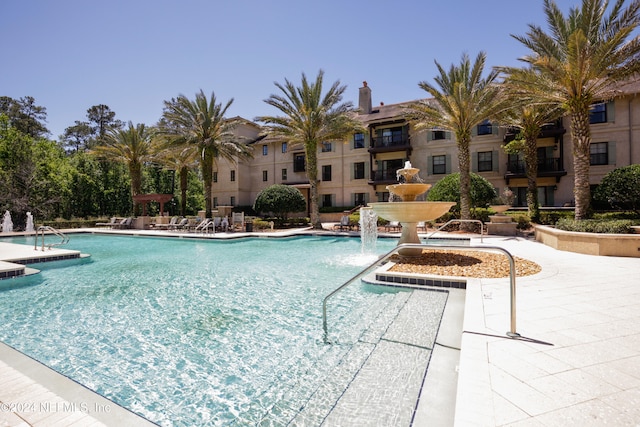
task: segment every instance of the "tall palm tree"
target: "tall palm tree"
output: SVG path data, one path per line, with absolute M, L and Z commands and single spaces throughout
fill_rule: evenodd
M 233 163 L 252 157 L 250 147 L 235 137 L 233 131 L 236 124 L 233 120 L 229 120 L 224 117 L 233 100 L 229 100 L 224 106 L 216 100 L 215 95 L 212 91 L 209 101 L 201 89 L 193 101 L 181 94 L 175 99 L 164 102 L 165 106 L 163 113 L 164 124 L 161 128 L 161 133 L 170 139 L 174 145 L 195 146 L 198 150 L 204 188 L 206 216 L 211 218 L 212 204 L 212 189 L 213 167 L 216 159 L 223 158 Z
M 544 125 L 561 117 L 565 110 L 561 106 L 552 104 L 536 104 L 527 99 L 515 97 L 512 98 L 513 106 L 499 115 L 500 122 L 511 127 L 517 127 L 520 131 L 516 139 L 505 146 L 506 152 L 511 153 L 519 152 L 523 154 L 527 179 L 527 203 L 529 216 L 533 222 L 539 222 L 539 205 L 537 185 L 538 164 L 537 151 L 537 140 Z M 508 94 L 508 83 L 504 83 Z
M 408 109 L 408 118 L 414 125 L 417 130 L 437 127 L 449 130 L 455 134 L 458 151 L 458 158 L 460 173 L 460 195 L 461 219 L 470 219 L 471 196 L 470 159 L 469 145 L 471 140 L 473 128 L 485 120 L 493 117 L 500 111 L 505 108 L 503 93 L 496 82 L 498 71 L 492 71 L 484 78 L 482 77 L 486 56 L 484 52 L 479 52 L 472 66 L 468 54 L 463 54 L 459 67 L 452 64 L 448 72 L 436 61 L 435 62 L 440 74 L 434 78 L 437 87 L 424 81 L 419 83 L 419 87 L 429 93 L 433 98 L 412 103 Z
M 101 140 L 101 144 L 93 148 L 91 153 L 104 159 L 122 163 L 127 165 L 131 181 L 131 190 L 132 196 L 140 194 L 142 186 L 142 167 L 146 163 L 154 160 L 156 152 L 155 145 L 153 141 L 153 132 L 143 124 L 138 124 L 134 126 L 132 122 L 128 122 L 128 126 L 122 129 L 118 128 L 109 129 Z M 133 208 L 137 212 L 137 205 Z
M 323 70 L 320 70 L 314 82 L 308 82 L 306 75 L 302 73 L 301 86 L 296 87 L 293 83 L 286 79 L 284 84 L 274 83 L 283 94 L 272 94 L 265 102 L 281 111 L 284 116 L 262 116 L 255 119 L 266 124 L 267 133 L 271 136 L 281 138 L 290 143 L 299 143 L 304 146 L 306 161 L 306 173 L 310 186 L 310 218 L 313 228 L 322 229 L 319 212 L 317 151 L 319 143 L 325 141 L 340 140 L 362 129 L 362 125 L 355 117 L 355 109 L 350 102 L 340 103 L 347 86 L 341 86 L 339 81 L 335 82 L 323 96 Z
M 538 26 L 530 24 L 526 36 L 512 36 L 531 50 L 530 54 L 521 59 L 530 66 L 526 68 L 500 67 L 499 70 L 505 72 L 511 81 L 518 84 L 524 95 L 532 97 L 542 103 L 554 103 L 565 107 L 571 116 L 570 128 L 573 146 L 575 213 L 576 219 L 583 219 L 589 216 L 590 198 L 589 173 L 591 140 L 589 118 L 589 109 L 594 102 L 605 101 L 614 97 L 616 83 L 623 82 L 640 71 L 640 37 L 629 38 L 640 22 L 640 0 L 634 0 L 623 10 L 624 0 L 617 0 L 609 10 L 609 0 L 582 0 L 582 6 L 570 9 L 566 18 L 553 0 L 544 0 L 544 8 L 549 28 L 548 33 Z

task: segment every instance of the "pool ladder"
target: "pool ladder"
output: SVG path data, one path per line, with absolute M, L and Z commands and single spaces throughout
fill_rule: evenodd
M 400 244 L 385 254 L 381 256 L 374 262 L 348 280 L 325 297 L 323 301 L 323 323 L 324 339 L 325 343 L 330 343 L 328 336 L 327 311 L 327 303 L 329 299 L 352 283 L 369 273 L 383 264 L 401 249 L 407 248 L 424 249 L 471 251 L 485 251 L 490 252 L 495 251 L 500 252 L 506 255 L 508 259 L 510 269 L 509 273 L 510 281 L 510 330 L 505 334 L 511 338 L 516 338 L 521 336 L 516 331 L 516 273 L 514 257 L 506 249 L 496 246 L 471 246 L 449 245 L 439 245 L 435 247 L 432 245 L 410 243 L 412 244 Z
M 34 246 L 34 250 L 38 250 L 38 236 L 41 235 L 42 242 L 41 246 L 41 250 L 44 251 L 45 249 L 45 232 L 51 233 L 61 238 L 61 241 L 58 243 L 51 243 L 46 245 L 49 250 L 55 246 L 59 246 L 67 244 L 69 241 L 69 237 L 60 231 L 50 226 L 39 226 L 36 231 L 36 237 Z

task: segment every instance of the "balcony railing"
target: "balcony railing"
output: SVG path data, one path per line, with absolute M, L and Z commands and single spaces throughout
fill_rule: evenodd
M 560 164 L 560 158 L 548 158 L 544 159 L 538 159 L 538 173 L 553 172 L 562 172 L 563 170 Z M 507 167 L 508 173 L 515 174 L 526 174 L 526 165 L 524 160 L 518 160 L 516 161 L 509 161 Z
M 387 135 L 373 138 L 373 148 L 378 148 L 397 147 L 409 145 L 409 139 L 407 135 L 399 134 L 395 134 L 391 135 Z
M 373 171 L 373 177 L 372 181 L 397 181 L 397 174 L 395 170 L 379 170 L 377 171 Z

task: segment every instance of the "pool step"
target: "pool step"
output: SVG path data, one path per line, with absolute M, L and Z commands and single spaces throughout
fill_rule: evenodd
M 26 267 L 27 264 L 32 264 L 55 261 L 86 258 L 88 255 L 76 250 L 59 249 L 57 248 L 43 251 L 34 249 L 33 245 L 29 245 L 0 242 L 0 280 L 25 276 L 39 272 L 40 271 L 32 268 Z

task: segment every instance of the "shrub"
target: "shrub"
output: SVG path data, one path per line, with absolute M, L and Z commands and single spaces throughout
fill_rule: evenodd
M 297 188 L 285 185 L 277 184 L 268 187 L 261 191 L 256 198 L 253 208 L 256 212 L 269 213 L 284 220 L 290 212 L 303 212 L 306 208 L 306 202 L 304 196 Z
M 613 208 L 622 209 L 628 209 L 640 214 L 640 165 L 636 164 L 614 169 L 604 176 L 594 193 L 594 199 L 600 201 L 607 201 Z
M 556 223 L 556 228 L 560 230 L 579 232 L 599 233 L 622 234 L 628 234 L 632 232 L 631 226 L 635 223 L 630 220 L 582 220 L 578 221 L 569 219 L 561 219 Z
M 428 193 L 427 201 L 448 201 L 457 203 L 451 210 L 459 213 L 460 209 L 460 173 L 454 173 L 448 175 L 435 183 Z M 480 207 L 485 207 L 491 203 L 497 196 L 495 189 L 489 181 L 477 174 L 471 172 L 471 208 Z
M 549 225 L 554 226 L 560 219 L 573 220 L 574 216 L 574 211 L 550 211 L 544 210 L 546 211 L 540 211 L 539 220 L 540 225 Z
M 514 220 L 517 224 L 517 229 L 524 230 L 530 228 L 531 224 L 531 220 L 529 216 L 525 214 L 520 213 L 516 213 L 518 214 L 509 215 L 512 216 Z

